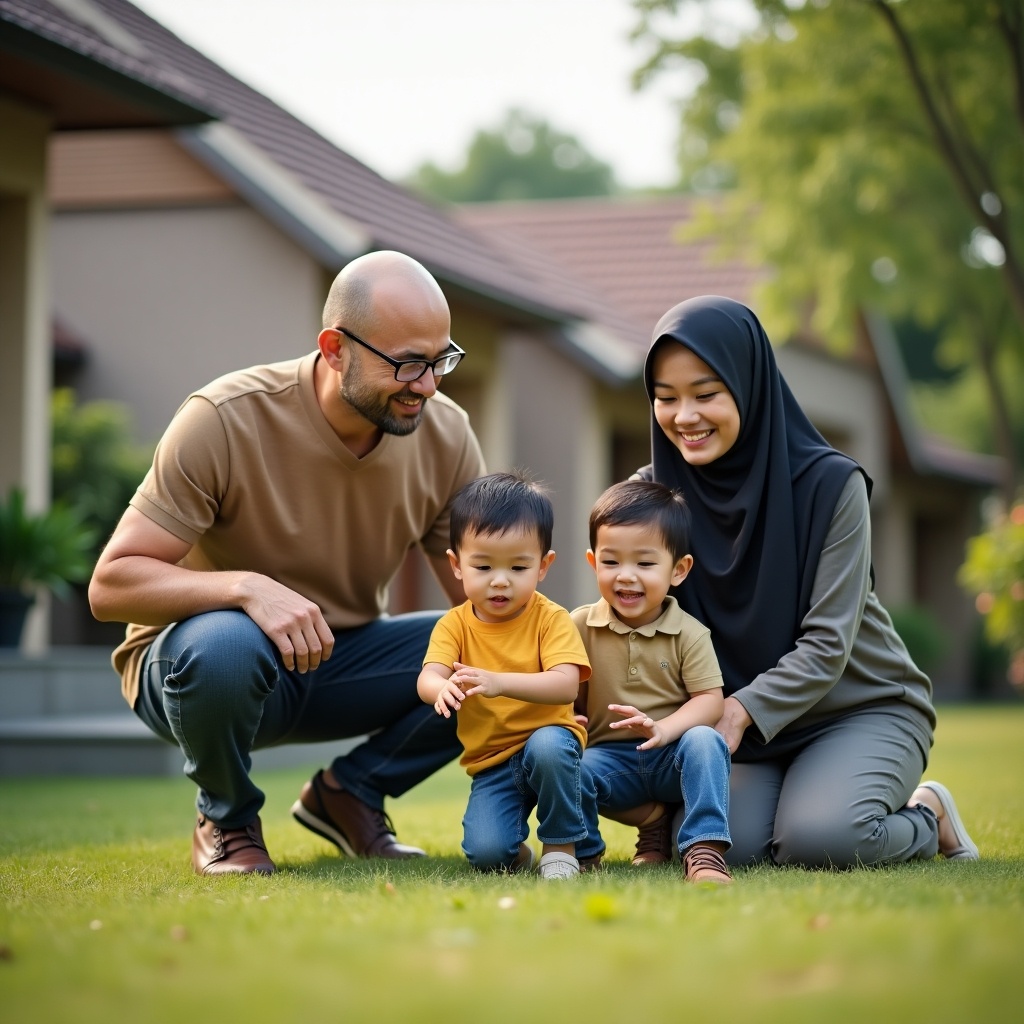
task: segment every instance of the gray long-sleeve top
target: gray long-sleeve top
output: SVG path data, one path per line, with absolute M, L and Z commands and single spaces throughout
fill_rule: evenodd
M 841 493 L 817 566 L 809 609 L 803 620 L 795 648 L 782 657 L 778 664 L 732 694 L 745 707 L 765 743 L 787 728 L 802 728 L 876 702 L 896 701 L 916 709 L 922 714 L 906 716 L 916 726 L 924 753 L 930 748 L 935 719 L 929 678 L 916 666 L 870 584 L 871 530 L 867 489 L 862 474 L 854 472 Z M 728 642 L 725 638 L 715 637 L 716 644 Z

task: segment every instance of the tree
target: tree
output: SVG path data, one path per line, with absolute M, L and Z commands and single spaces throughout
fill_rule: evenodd
M 446 171 L 429 162 L 421 165 L 406 183 L 431 197 L 452 202 L 554 198 L 611 194 L 617 188 L 611 167 L 592 156 L 576 138 L 553 127 L 546 121 L 519 109 L 511 109 L 495 129 L 478 131 L 471 141 L 463 166 L 455 171 Z
M 704 78 L 683 110 L 680 170 L 689 188 L 736 182 L 727 200 L 704 212 L 697 230 L 731 238 L 777 271 L 763 296 L 765 314 L 782 329 L 794 330 L 807 318 L 824 337 L 850 340 L 857 308 L 874 307 L 938 332 L 942 360 L 981 376 L 989 401 L 993 446 L 1009 464 L 1008 496 L 1021 476 L 1024 398 L 1007 384 L 1024 376 L 1024 0 L 901 0 L 752 0 L 751 27 L 723 37 L 720 22 L 707 21 L 696 35 L 679 34 L 679 16 L 710 6 L 697 0 L 633 0 L 641 18 L 635 36 L 656 44 L 652 56 L 636 75 L 640 84 L 680 63 L 699 67 Z

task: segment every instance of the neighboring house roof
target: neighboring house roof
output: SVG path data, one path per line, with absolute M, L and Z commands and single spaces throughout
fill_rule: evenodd
M 0 0 L 0 91 L 27 99 L 48 112 L 57 128 L 133 127 L 190 124 L 209 120 L 211 115 L 203 91 L 169 66 L 155 60 L 141 40 L 90 0 Z
M 559 265 L 581 279 L 583 288 L 602 296 L 603 303 L 617 311 L 609 316 L 594 304 L 589 310 L 601 323 L 632 322 L 632 328 L 619 328 L 633 345 L 645 353 L 655 324 L 676 303 L 700 294 L 721 294 L 751 305 L 755 287 L 769 278 L 768 270 L 717 255 L 715 242 L 687 239 L 686 231 L 702 198 L 687 196 L 603 198 L 464 204 L 459 211 L 463 221 L 493 236 L 514 257 L 543 271 L 544 265 Z M 891 325 L 881 316 L 872 312 L 863 316 L 870 351 L 852 354 L 855 360 L 867 359 L 876 366 L 890 407 L 899 445 L 911 469 L 919 475 L 940 477 L 975 486 L 990 487 L 1002 480 L 1003 462 L 997 458 L 961 450 L 919 428 L 908 402 L 909 384 Z M 828 354 L 822 338 L 800 337 L 792 343 Z
M 463 222 L 485 232 L 521 260 L 531 247 L 587 283 L 588 289 L 616 308 L 618 318 L 629 318 L 629 340 L 646 351 L 654 327 L 662 315 L 678 302 L 700 294 L 720 294 L 750 304 L 754 287 L 769 276 L 764 269 L 717 256 L 714 242 L 687 240 L 685 234 L 700 200 L 691 196 L 665 196 L 659 197 L 593 198 L 466 204 L 459 208 Z

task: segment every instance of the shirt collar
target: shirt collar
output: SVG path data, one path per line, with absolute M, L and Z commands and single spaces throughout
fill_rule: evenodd
M 627 634 L 635 631 L 650 638 L 658 632 L 677 636 L 683 629 L 685 614 L 679 606 L 674 597 L 668 596 L 665 602 L 662 613 L 657 619 L 641 627 L 632 627 L 618 619 L 608 602 L 603 597 L 591 606 L 586 622 L 587 627 L 606 627 L 619 634 Z

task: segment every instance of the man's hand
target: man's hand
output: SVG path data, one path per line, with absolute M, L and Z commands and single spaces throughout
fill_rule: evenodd
M 646 750 L 665 745 L 666 740 L 663 732 L 659 727 L 659 723 L 634 707 L 626 705 L 608 704 L 609 710 L 621 716 L 623 720 L 610 723 L 610 728 L 614 730 L 625 729 L 638 736 L 644 737 L 645 741 L 637 746 L 637 750 Z
M 481 669 L 472 667 L 458 662 L 454 662 L 454 671 L 451 679 L 455 681 L 463 691 L 465 698 L 480 694 L 486 697 L 494 697 L 502 695 L 502 691 L 497 674 Z
M 318 668 L 322 661 L 327 660 L 333 652 L 334 636 L 317 605 L 269 577 L 253 573 L 247 575 L 241 587 L 241 608 L 277 646 L 287 669 L 305 673 Z
M 743 737 L 745 730 L 753 721 L 743 705 L 734 697 L 727 697 L 724 701 L 722 717 L 715 726 L 716 731 L 725 739 L 731 754 L 735 753 Z

